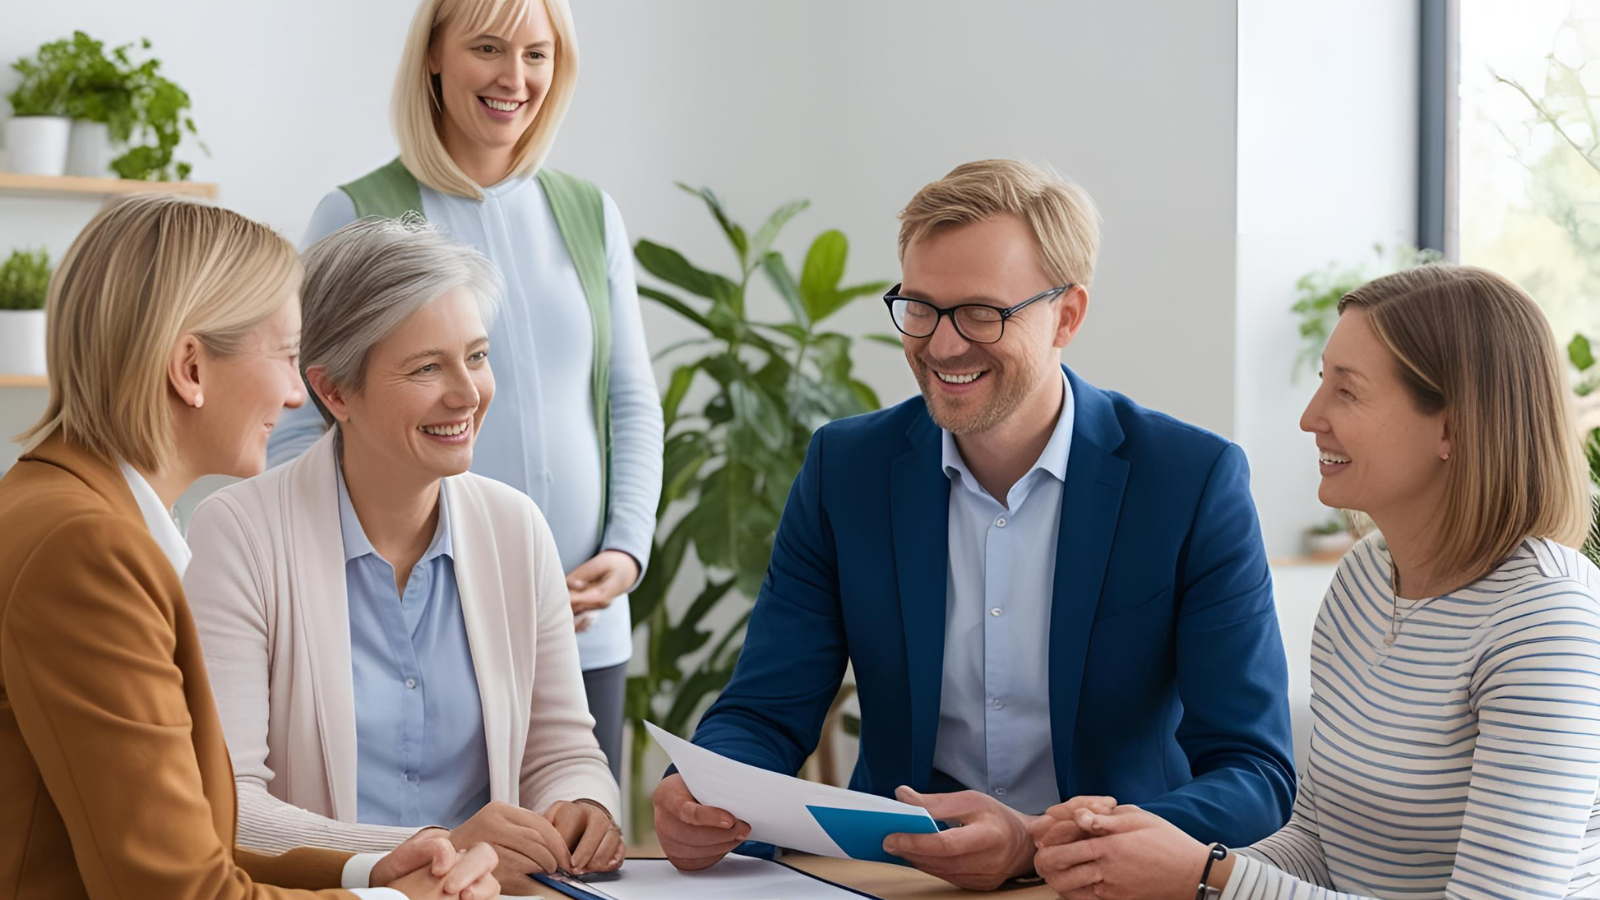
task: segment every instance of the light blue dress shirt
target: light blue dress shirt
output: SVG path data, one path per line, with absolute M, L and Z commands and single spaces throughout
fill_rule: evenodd
M 357 741 L 357 820 L 364 824 L 415 827 L 434 825 L 456 828 L 490 801 L 489 765 L 479 690 L 454 571 L 445 487 L 441 484 L 438 523 L 430 545 L 409 576 L 403 597 L 397 593 L 393 567 L 373 549 L 352 506 L 341 468 L 338 477 L 340 520 L 344 547 Z
M 1057 425 L 1035 465 L 1011 487 L 1003 506 L 978 483 L 962 458 L 953 435 L 943 433 L 943 469 L 951 481 L 945 650 L 939 719 L 933 760 L 935 769 L 1022 812 L 1034 815 L 1061 801 L 1054 772 L 1048 685 L 1048 642 L 1058 534 L 1074 416 L 1073 393 L 1063 374 L 1065 394 Z
M 648 566 L 663 472 L 663 416 L 641 317 L 629 239 L 621 215 L 609 195 L 603 199 L 612 335 L 610 389 L 613 429 L 610 507 L 602 510 L 602 473 L 592 394 L 593 333 L 589 310 L 575 269 L 538 179 L 521 175 L 484 189 L 482 201 L 448 195 L 420 185 L 423 214 L 449 237 L 477 248 L 497 267 L 505 282 L 505 300 L 489 332 L 496 393 L 475 445 L 472 471 L 522 490 L 533 499 L 551 526 L 564 572 L 569 572 L 604 548 L 622 550 Z M 577 635 L 581 666 L 586 671 L 624 664 L 632 654 L 631 614 L 626 594 L 599 613 L 592 626 Z M 309 448 L 326 429 L 319 412 L 309 403 L 284 411 L 269 440 L 269 465 L 279 465 Z M 356 220 L 354 204 L 342 190 L 331 191 L 317 207 L 304 237 L 307 245 Z

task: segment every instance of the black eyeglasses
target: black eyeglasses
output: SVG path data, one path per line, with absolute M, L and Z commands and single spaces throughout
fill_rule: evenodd
M 916 338 L 926 338 L 933 334 L 944 316 L 950 317 L 958 333 L 966 340 L 977 343 L 996 343 L 1003 335 L 1006 321 L 1031 304 L 1043 300 L 1052 299 L 1075 286 L 1071 284 L 1053 287 L 1008 308 L 1001 308 L 985 304 L 965 304 L 942 308 L 922 300 L 899 295 L 902 285 L 898 284 L 883 297 L 895 326 L 905 335 Z

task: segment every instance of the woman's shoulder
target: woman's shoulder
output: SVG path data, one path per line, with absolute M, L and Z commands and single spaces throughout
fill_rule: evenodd
M 497 527 L 515 523 L 525 523 L 535 529 L 548 530 L 548 526 L 536 503 L 525 493 L 502 482 L 469 471 L 449 478 L 446 486 L 452 505 L 452 515 L 456 514 L 455 510 L 464 506 L 474 508 L 492 520 Z
M 1570 638 L 1584 635 L 1600 641 L 1600 570 L 1581 553 L 1547 538 L 1524 538 L 1515 551 L 1486 576 L 1455 595 L 1462 604 L 1481 609 L 1486 619 L 1486 642 L 1493 646 L 1525 641 L 1536 632 L 1553 631 Z
M 357 219 L 354 201 L 343 188 L 335 188 L 324 195 L 314 210 L 300 246 L 302 250 Z

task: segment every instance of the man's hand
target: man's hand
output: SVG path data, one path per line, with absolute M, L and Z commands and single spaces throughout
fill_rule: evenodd
M 919 869 L 967 890 L 994 890 L 1011 878 L 1031 874 L 1035 847 L 1029 833 L 1030 817 L 1012 810 L 986 795 L 974 791 L 921 795 L 905 785 L 897 789 L 897 797 L 903 802 L 924 808 L 936 819 L 959 821 L 962 826 L 934 834 L 894 834 L 885 839 L 883 849 L 910 862 Z
M 1103 796 L 1078 796 L 1051 807 L 1030 825 L 1030 833 L 1037 848 L 1070 843 L 1091 836 L 1079 825 L 1076 817 L 1079 809 L 1086 809 L 1095 814 L 1109 815 L 1117 808 L 1115 798 Z
M 640 574 L 640 565 L 630 554 L 616 550 L 604 550 L 569 573 L 567 583 L 573 613 L 575 617 L 591 611 L 606 608 L 637 581 Z
M 559 869 L 571 870 L 572 861 L 566 840 L 550 821 L 536 813 L 497 800 L 489 804 L 449 834 L 456 845 L 463 846 L 482 842 L 492 848 L 498 859 L 494 872 L 504 894 L 525 895 L 534 893 L 536 885 L 528 874 L 535 872 L 551 873 Z
M 653 794 L 655 832 L 663 850 L 676 868 L 683 871 L 692 871 L 706 868 L 716 863 L 746 839 L 750 832 L 750 826 L 724 810 L 702 805 L 695 801 L 681 775 L 675 773 L 662 780 Z
M 603 808 L 590 802 L 569 802 L 564 800 L 555 802 L 545 811 L 544 816 L 562 836 L 571 856 L 571 872 L 578 874 L 613 871 L 621 866 L 625 853 L 621 830 Z
M 496 864 L 495 852 L 487 845 L 478 844 L 463 852 L 458 852 L 444 829 L 428 828 L 419 832 L 377 862 L 370 873 L 369 886 L 390 887 L 402 892 L 411 900 L 434 900 L 457 897 L 461 900 L 490 900 L 500 894 L 500 884 L 491 874 Z

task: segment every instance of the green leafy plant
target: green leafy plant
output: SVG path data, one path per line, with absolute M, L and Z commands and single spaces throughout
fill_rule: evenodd
M 52 270 L 46 250 L 28 251 L 18 249 L 13 251 L 9 257 L 0 267 L 0 310 L 40 310 L 45 306 Z
M 1583 430 L 1584 448 L 1591 478 L 1593 511 L 1589 536 L 1582 550 L 1590 560 L 1600 566 L 1600 390 L 1600 371 L 1590 340 L 1584 334 L 1577 334 L 1568 344 L 1568 358 L 1579 374 L 1573 387 L 1582 408 L 1579 424 Z
M 809 205 L 801 199 L 778 208 L 753 235 L 731 219 L 713 191 L 678 185 L 704 202 L 732 248 L 738 269 L 731 276 L 699 268 L 671 248 L 643 239 L 634 252 L 642 269 L 676 291 L 640 286 L 640 293 L 692 323 L 698 334 L 663 350 L 658 356 L 685 360 L 675 367 L 662 401 L 667 434 L 657 535 L 648 574 L 631 597 L 633 626 L 644 633 L 646 672 L 628 679 L 626 713 L 633 726 L 631 765 L 635 835 L 649 823 L 643 767 L 650 740 L 642 724 L 647 719 L 681 736 L 731 676 L 753 600 L 764 578 L 778 521 L 814 429 L 834 419 L 879 408 L 875 392 L 852 375 L 852 339 L 821 324 L 856 299 L 885 292 L 888 282 L 843 285 L 849 245 L 841 231 L 825 230 L 810 245 L 797 277 L 773 244 L 784 226 Z M 770 323 L 751 317 L 746 294 L 758 272 L 783 302 L 790 320 Z M 668 609 L 668 590 L 686 576 L 683 565 L 691 549 L 701 565 L 696 597 L 680 614 Z M 742 607 L 720 631 L 708 626 L 714 612 L 728 602 Z
M 138 141 L 110 163 L 121 178 L 141 180 L 185 180 L 193 169 L 190 163 L 174 160 L 174 153 L 184 134 L 197 135 L 187 93 L 161 74 L 161 60 L 150 58 L 136 63 L 132 50 L 149 51 L 152 43 L 147 39 L 106 50 L 103 43 L 78 30 L 71 37 L 42 45 L 33 59 L 21 59 L 12 66 L 23 75 L 23 83 L 8 97 L 17 115 L 59 115 L 106 124 L 111 141 L 118 146 Z M 47 108 L 51 112 L 23 112 Z
M 67 117 L 74 70 L 71 49 L 64 40 L 41 46 L 35 56 L 18 59 L 11 66 L 21 77 L 20 84 L 6 96 L 14 115 L 20 117 L 43 116 Z
M 1344 295 L 1372 278 L 1404 269 L 1439 261 L 1443 256 L 1435 250 L 1401 246 L 1388 250 L 1381 244 L 1373 244 L 1376 265 L 1331 263 L 1324 268 L 1302 276 L 1295 284 L 1297 298 L 1291 309 L 1298 319 L 1298 330 L 1304 346 L 1294 362 L 1292 376 L 1296 381 L 1303 372 L 1316 372 L 1322 352 L 1338 318 L 1338 303 Z
M 1307 533 L 1314 536 L 1330 536 L 1345 533 L 1347 529 L 1347 523 L 1343 517 L 1336 514 L 1308 529 Z

